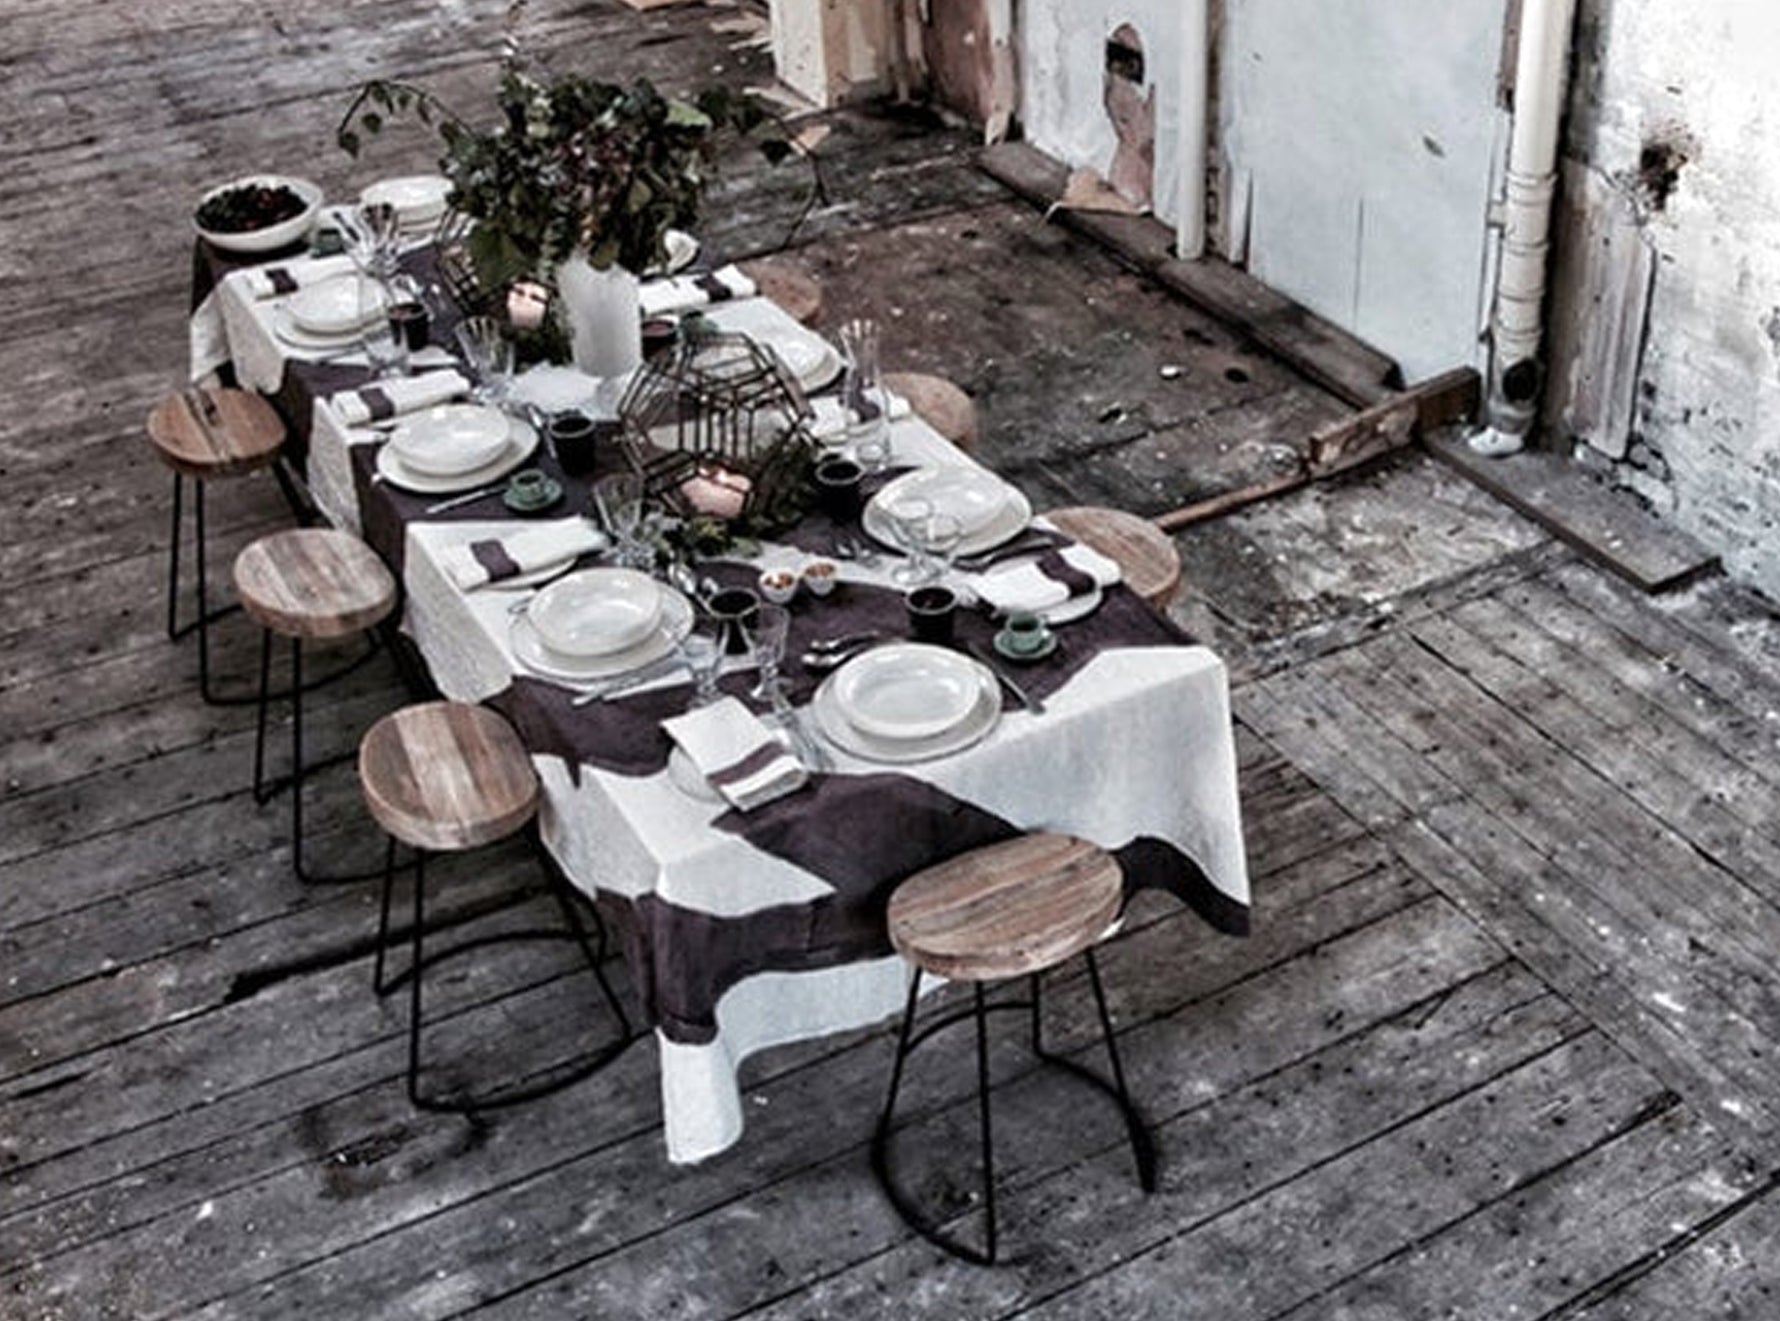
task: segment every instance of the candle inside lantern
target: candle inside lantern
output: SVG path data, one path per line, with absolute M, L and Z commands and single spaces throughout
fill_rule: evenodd
M 510 287 L 507 299 L 507 312 L 510 323 L 516 330 L 533 330 L 542 325 L 550 298 L 549 289 L 535 282 L 519 280 Z
M 723 519 L 733 519 L 741 514 L 752 488 L 751 480 L 744 474 L 734 472 L 715 465 L 700 466 L 696 475 L 683 482 L 680 487 L 681 493 L 697 512 Z

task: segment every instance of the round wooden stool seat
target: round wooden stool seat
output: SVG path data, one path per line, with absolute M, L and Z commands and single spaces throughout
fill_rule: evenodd
M 274 460 L 287 435 L 282 421 L 268 402 L 256 393 L 234 389 L 190 388 L 163 400 L 149 413 L 147 433 L 161 460 L 178 473 L 202 479 L 238 475 L 266 467 Z
M 961 450 L 968 452 L 975 450 L 979 440 L 978 413 L 973 400 L 964 390 L 946 378 L 926 373 L 896 372 L 884 374 L 886 388 L 907 399 L 913 412 Z
M 755 283 L 761 296 L 766 297 L 799 322 L 806 325 L 813 324 L 820 316 L 824 304 L 821 285 L 811 273 L 801 265 L 782 258 L 758 258 L 740 264 L 740 269 Z
M 358 772 L 368 809 L 386 833 L 412 847 L 437 853 L 469 850 L 511 835 L 532 818 L 540 794 L 535 770 L 515 731 L 501 716 L 485 707 L 442 701 L 406 707 L 378 720 L 360 744 Z
M 245 612 L 267 630 L 285 637 L 322 639 L 345 637 L 375 625 L 389 614 L 396 603 L 396 583 L 390 571 L 365 543 L 349 533 L 332 529 L 306 528 L 271 533 L 242 549 L 234 564 L 235 586 Z
M 1123 511 L 1100 507 L 1072 507 L 1045 512 L 1045 517 L 1066 534 L 1118 563 L 1125 585 L 1156 607 L 1164 608 L 1173 597 L 1180 583 L 1182 568 L 1178 551 L 1169 537 L 1148 520 Z
M 974 850 L 915 874 L 897 887 L 888 905 L 889 932 L 894 947 L 921 970 L 953 979 L 996 981 L 1052 968 L 1095 943 L 1117 919 L 1122 897 L 1122 874 L 1116 858 L 1086 840 L 1055 834 L 1032 834 Z

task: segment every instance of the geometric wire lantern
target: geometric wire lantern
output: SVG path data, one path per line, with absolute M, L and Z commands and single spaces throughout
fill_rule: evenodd
M 770 513 L 790 486 L 801 483 L 817 444 L 807 428 L 813 414 L 799 384 L 775 355 L 744 334 L 719 331 L 708 318 L 694 314 L 682 319 L 676 343 L 646 362 L 633 378 L 619 406 L 620 443 L 631 466 L 644 480 L 646 498 L 666 505 L 685 516 L 695 513 L 680 487 L 702 471 L 717 469 L 746 476 L 751 484 L 741 513 Z

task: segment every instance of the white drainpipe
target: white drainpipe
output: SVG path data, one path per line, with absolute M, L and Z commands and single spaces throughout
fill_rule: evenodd
M 1209 0 L 1182 0 L 1182 29 L 1179 95 L 1179 143 L 1180 171 L 1176 253 L 1181 261 L 1195 260 L 1203 255 L 1206 239 L 1205 219 L 1209 137 L 1208 120 L 1211 91 L 1209 84 L 1209 45 L 1210 25 Z
M 1570 38 L 1576 0 L 1523 0 L 1515 77 L 1513 117 L 1503 215 L 1503 234 L 1491 328 L 1491 357 L 1484 429 L 1470 437 L 1470 447 L 1481 454 L 1504 455 L 1520 451 L 1535 420 L 1541 379 L 1538 356 L 1543 334 L 1542 320 L 1559 129 L 1564 106 Z

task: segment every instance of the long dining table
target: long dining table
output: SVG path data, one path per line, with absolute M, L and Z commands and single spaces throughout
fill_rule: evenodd
M 544 444 L 528 462 L 563 483 L 565 498 L 554 511 L 521 522 L 495 493 L 448 509 L 379 478 L 377 456 L 393 419 L 388 394 L 354 356 L 304 351 L 280 334 L 281 308 L 314 260 L 298 252 L 251 264 L 200 248 L 194 270 L 191 365 L 195 377 L 223 368 L 276 401 L 293 429 L 295 459 L 322 514 L 362 535 L 395 570 L 404 588 L 403 627 L 444 695 L 501 710 L 527 743 L 543 787 L 540 833 L 562 871 L 620 927 L 629 975 L 657 1046 L 666 1150 L 671 1162 L 699 1162 L 736 1143 L 744 1127 L 738 1072 L 749 1055 L 775 1045 L 873 1025 L 901 1011 L 909 972 L 889 946 L 884 913 L 890 891 L 914 870 L 971 848 L 1034 829 L 1074 833 L 1117 855 L 1130 888 L 1163 887 L 1224 933 L 1247 933 L 1249 896 L 1227 678 L 1222 661 L 1119 583 L 1106 585 L 1090 613 L 1056 628 L 1062 644 L 1047 658 L 1018 666 L 1017 680 L 1044 708 L 1029 711 L 1010 694 L 988 732 L 960 750 L 917 762 L 878 759 L 826 736 L 811 708 L 820 683 L 792 662 L 786 672 L 800 727 L 821 749 L 802 789 L 744 813 L 689 779 L 661 722 L 687 709 L 689 688 L 680 674 L 607 700 L 576 704 L 578 685 L 537 672 L 515 650 L 516 593 L 495 584 L 465 590 L 454 571 L 472 544 L 587 517 L 589 483 L 625 464 L 615 447 L 599 452 L 592 472 L 567 474 Z M 906 633 L 905 602 L 888 553 L 837 560 L 839 588 L 820 600 L 805 590 L 791 602 L 791 657 L 817 637 L 870 628 L 894 637 Z M 745 555 L 702 562 L 697 572 L 721 585 L 753 585 L 759 572 L 832 555 L 838 528 L 814 512 Z M 775 346 L 834 350 L 763 297 L 726 296 L 703 309 L 721 327 Z M 974 463 L 914 415 L 892 416 L 892 472 L 925 467 L 965 473 Z M 983 612 L 963 611 L 956 622 L 960 644 L 986 648 L 997 626 Z M 418 373 L 451 369 L 444 348 L 417 358 Z M 741 667 L 721 680 L 725 692 L 743 695 L 754 678 Z

